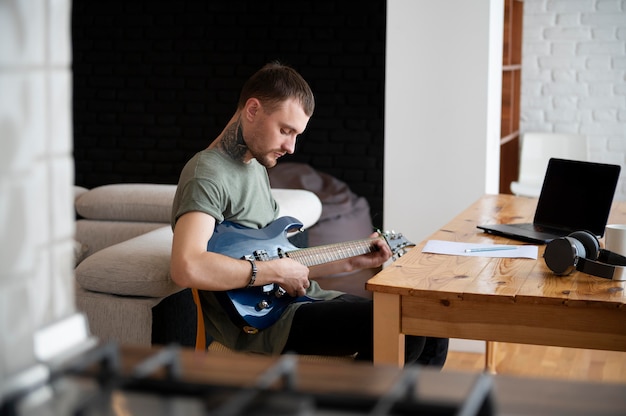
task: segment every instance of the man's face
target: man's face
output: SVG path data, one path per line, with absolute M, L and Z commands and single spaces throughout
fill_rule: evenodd
M 286 154 L 291 154 L 295 151 L 296 137 L 305 130 L 310 118 L 305 113 L 297 100 L 291 99 L 286 101 L 277 109 L 268 115 L 261 105 L 257 108 L 244 131 L 244 137 L 251 156 L 264 166 L 270 168 L 276 165 L 278 158 Z

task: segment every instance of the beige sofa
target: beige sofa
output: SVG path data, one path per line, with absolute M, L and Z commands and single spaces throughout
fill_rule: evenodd
M 75 202 L 77 216 L 76 227 L 76 306 L 87 315 L 91 332 L 102 340 L 110 340 L 125 344 L 143 345 L 175 343 L 191 346 L 195 344 L 196 312 L 190 290 L 181 288 L 174 284 L 169 275 L 169 266 L 172 232 L 169 222 L 175 185 L 143 184 L 115 184 L 98 187 L 90 190 L 77 187 Z M 322 210 L 322 203 L 315 193 L 300 189 L 272 189 L 281 209 L 280 216 L 288 215 L 298 218 L 304 225 L 305 230 L 319 220 Z M 306 232 L 290 237 L 295 245 L 306 245 Z

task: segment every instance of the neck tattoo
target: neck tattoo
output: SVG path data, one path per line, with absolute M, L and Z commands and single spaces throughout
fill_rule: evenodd
M 220 142 L 219 147 L 221 149 L 232 158 L 239 161 L 243 161 L 248 148 L 243 137 L 241 126 L 239 121 L 238 121 L 228 126 Z

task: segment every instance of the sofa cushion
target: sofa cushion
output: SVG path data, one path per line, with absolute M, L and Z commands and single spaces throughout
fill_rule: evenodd
M 83 259 L 102 249 L 119 243 L 141 235 L 156 229 L 164 227 L 165 223 L 149 222 L 111 221 L 79 219 L 76 223 L 75 239 L 87 247 L 88 251 L 84 254 Z
M 299 189 L 284 189 L 272 188 L 272 194 L 279 206 L 279 216 L 292 216 L 300 221 L 305 229 L 313 226 L 320 218 L 322 211 L 322 204 L 320 200 L 314 193 L 307 190 Z
M 75 204 L 77 213 L 83 218 L 99 220 L 130 221 L 169 223 L 172 205 L 177 185 L 155 184 L 111 184 L 94 188 L 79 195 L 76 199 Z
M 81 287 L 87 290 L 118 295 L 146 296 L 151 297 L 165 297 L 182 289 L 173 282 L 170 277 L 170 265 L 172 234 L 170 226 L 165 226 L 139 236 L 103 249 L 84 259 L 77 267 L 75 271 L 77 281 Z

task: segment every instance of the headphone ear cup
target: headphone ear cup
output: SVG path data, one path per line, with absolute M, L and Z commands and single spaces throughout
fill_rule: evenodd
M 586 253 L 585 248 L 579 240 L 568 236 L 568 237 L 557 238 L 548 243 L 544 252 L 544 260 L 551 271 L 558 275 L 567 275 L 574 271 L 578 257 L 585 257 Z
M 600 251 L 600 245 L 598 240 L 595 235 L 587 231 L 577 231 L 570 234 L 569 237 L 573 238 L 579 241 L 584 247 L 586 255 L 582 256 L 591 260 L 595 260 L 598 258 Z

